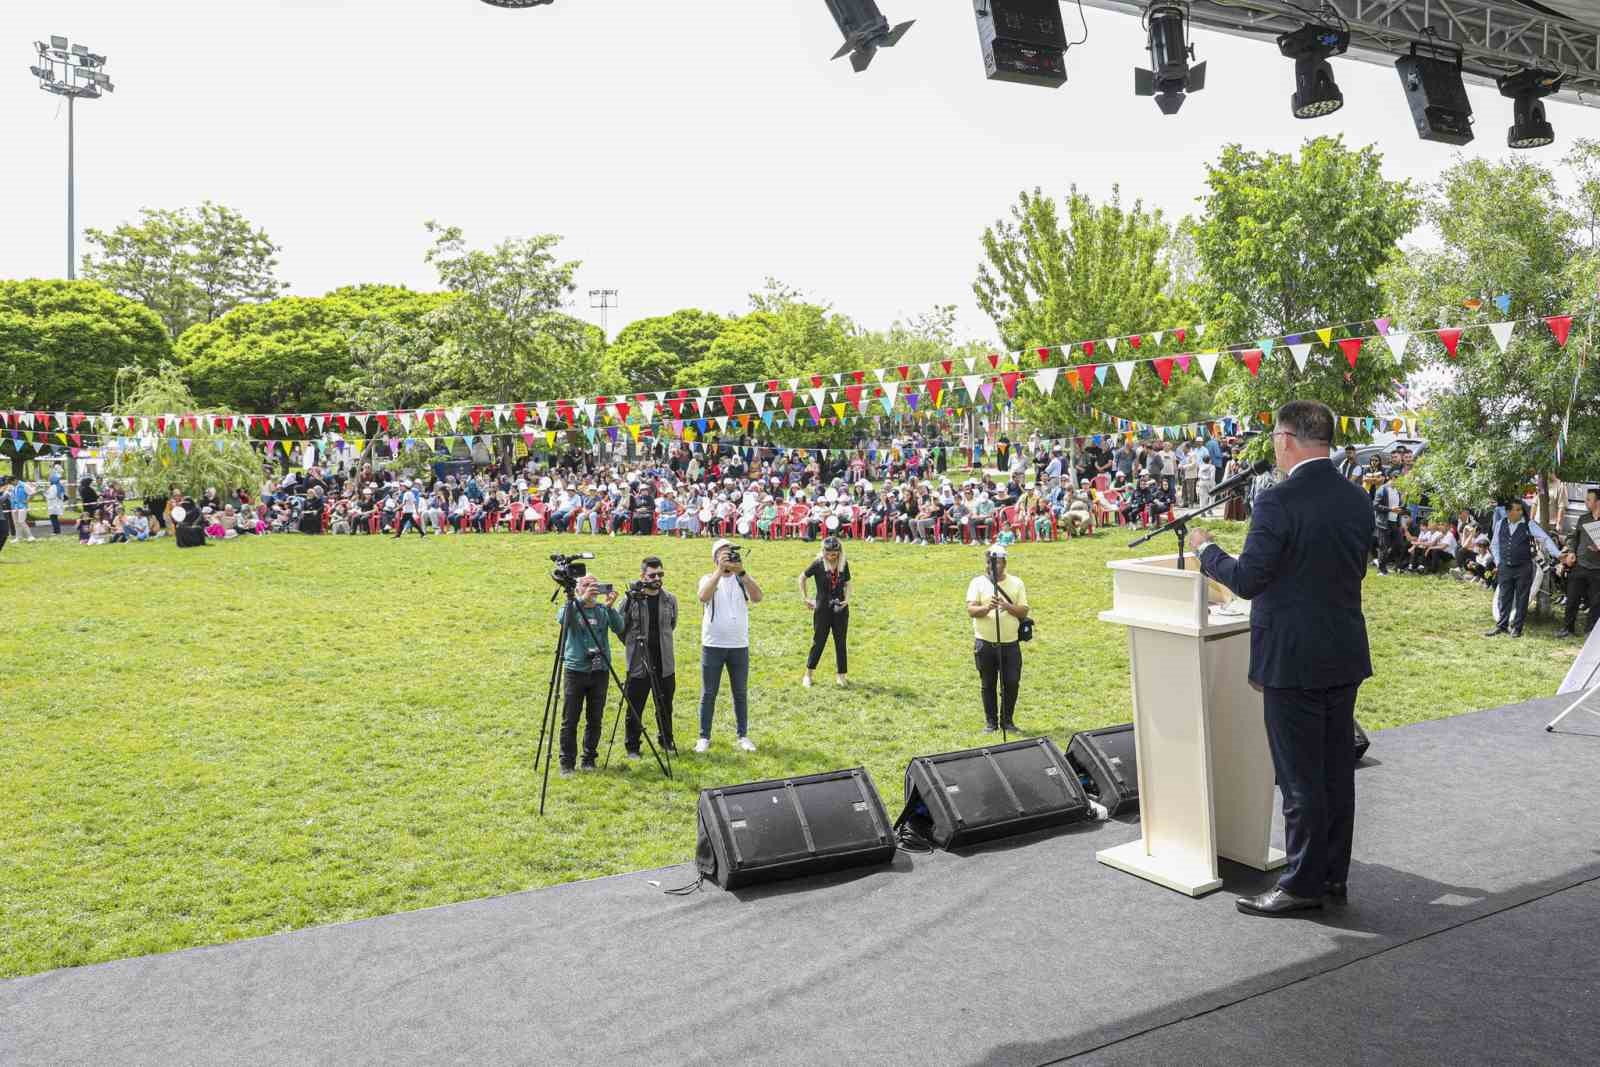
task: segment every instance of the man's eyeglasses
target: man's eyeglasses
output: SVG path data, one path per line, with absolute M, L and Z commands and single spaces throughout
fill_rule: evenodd
M 659 580 L 664 577 L 664 571 L 656 571 L 652 572 L 646 572 L 643 576 L 646 581 L 654 581 Z

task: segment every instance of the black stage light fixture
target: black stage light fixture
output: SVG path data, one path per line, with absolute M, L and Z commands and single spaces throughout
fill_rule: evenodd
M 1496 78 L 1500 94 L 1513 100 L 1514 120 L 1508 130 L 1507 145 L 1514 150 L 1541 147 L 1551 144 L 1555 138 L 1553 127 L 1547 120 L 1542 98 L 1559 90 L 1564 77 L 1561 73 L 1531 69 L 1525 69 L 1512 74 Z
M 1068 48 L 1058 0 L 975 0 L 975 12 L 987 79 L 1057 88 L 1066 82 L 1065 54 Z
M 1281 54 L 1295 62 L 1295 90 L 1290 101 L 1294 117 L 1305 119 L 1326 116 L 1342 108 L 1345 99 L 1335 80 L 1327 57 L 1342 54 L 1348 49 L 1350 35 L 1348 29 L 1319 24 L 1306 24 L 1297 30 L 1278 36 L 1277 41 Z
M 1413 42 L 1409 53 L 1395 61 L 1420 139 L 1464 146 L 1473 140 L 1471 107 L 1462 79 L 1462 52 L 1442 46 Z M 1418 55 L 1418 48 L 1433 52 L 1433 55 Z M 1439 51 L 1446 51 L 1451 58 L 1440 58 Z
M 1145 11 L 1143 20 L 1148 32 L 1147 50 L 1151 53 L 1152 69 L 1135 68 L 1135 94 L 1142 96 L 1154 96 L 1159 109 L 1166 115 L 1176 114 L 1187 94 L 1204 89 L 1205 62 L 1189 64 L 1194 55 L 1193 47 L 1187 40 L 1188 8 L 1186 3 L 1175 3 L 1170 0 L 1155 0 Z
M 483 0 L 484 3 L 501 8 L 518 9 L 549 4 L 554 0 Z
M 894 46 L 913 25 L 914 20 L 903 22 L 891 28 L 874 0 L 826 0 L 828 8 L 845 39 L 843 44 L 832 58 L 837 59 L 849 54 L 853 68 L 857 73 L 866 70 L 878 48 Z

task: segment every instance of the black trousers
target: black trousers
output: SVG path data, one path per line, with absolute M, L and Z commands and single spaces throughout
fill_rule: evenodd
M 1496 622 L 1498 627 L 1517 633 L 1522 632 L 1527 604 L 1534 577 L 1534 569 L 1530 564 L 1513 569 L 1502 567 L 1497 574 L 1496 585 Z
M 1565 628 L 1575 631 L 1581 601 L 1588 605 L 1588 622 L 1584 632 L 1592 632 L 1600 615 L 1600 570 L 1575 566 L 1568 574 L 1566 587 Z
M 1277 780 L 1283 799 L 1287 864 L 1277 884 L 1288 893 L 1304 897 L 1321 897 L 1325 883 L 1347 881 L 1351 856 L 1355 801 L 1354 709 L 1359 684 L 1317 689 L 1263 688 L 1265 725 Z
M 833 638 L 837 674 L 844 675 L 848 673 L 847 647 L 847 636 L 849 616 L 848 607 L 841 611 L 823 610 L 825 605 L 819 602 L 819 609 L 813 613 L 813 641 L 807 660 L 807 671 L 813 670 L 819 664 L 830 633 Z
M 420 536 L 425 536 L 425 530 L 418 517 L 409 513 L 404 513 L 401 517 L 399 526 L 394 536 L 398 539 L 406 532 L 407 528 L 415 528 Z
M 1374 550 L 1379 571 L 1386 574 L 1391 563 L 1399 565 L 1404 563 L 1407 547 L 1397 526 L 1378 526 L 1375 531 L 1375 541 Z
M 164 513 L 168 498 L 162 497 L 151 497 L 145 499 L 145 507 L 150 511 L 151 521 L 157 529 L 164 531 L 166 527 Z
M 574 671 L 568 668 L 566 672 L 562 724 L 560 734 L 560 766 L 571 769 L 575 763 L 577 727 L 581 711 L 584 719 L 583 759 L 586 764 L 596 761 L 609 677 L 605 669 L 586 672 Z
M 632 713 L 625 719 L 625 750 L 636 754 L 640 749 L 644 720 L 644 710 L 649 701 L 651 686 L 650 675 L 626 678 L 626 697 Z M 675 673 L 660 677 L 656 705 L 657 743 L 663 747 L 674 744 L 673 723 L 673 701 L 675 693 Z
M 1021 644 L 1015 641 L 1002 644 L 976 639 L 974 652 L 976 665 L 981 679 L 983 705 L 986 724 L 992 726 L 1004 724 L 1008 729 L 1012 728 L 1022 668 Z

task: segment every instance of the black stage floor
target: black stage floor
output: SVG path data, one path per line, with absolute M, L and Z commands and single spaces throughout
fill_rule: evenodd
M 670 897 L 659 890 L 691 880 L 686 865 L 243 942 L 0 982 L 0 1063 L 253 1063 L 350 1062 L 1043 1064 L 1073 1057 L 1112 1063 L 1592 1062 L 1600 1037 L 1600 737 L 1542 731 L 1565 701 L 1552 699 L 1380 732 L 1358 777 L 1359 814 L 1350 906 L 1309 920 L 1239 916 L 1232 897 L 1270 885 L 1271 877 L 1227 864 L 1225 889 L 1196 901 L 1095 863 L 1094 850 L 1138 836 L 1135 822 L 1117 822 L 1002 843 L 964 854 L 901 855 L 891 868 L 746 891 Z

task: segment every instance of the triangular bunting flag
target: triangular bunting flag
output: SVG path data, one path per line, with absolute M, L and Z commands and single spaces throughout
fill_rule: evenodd
M 1135 364 L 1129 361 L 1115 363 L 1115 369 L 1125 391 L 1130 388 L 1131 380 L 1134 372 Z
M 1363 340 L 1361 337 L 1341 339 L 1338 343 L 1344 354 L 1352 370 L 1356 367 Z
M 1218 353 L 1214 351 L 1197 353 L 1196 355 L 1204 380 L 1210 382 L 1219 357 Z
M 1514 325 L 1512 321 L 1489 324 L 1489 329 L 1501 353 L 1506 353 L 1512 334 Z
M 1311 343 L 1307 342 L 1288 344 L 1296 369 L 1302 372 L 1305 370 L 1311 347 Z
M 1258 349 L 1249 349 L 1240 353 L 1240 357 L 1249 370 L 1252 376 L 1258 376 L 1262 358 L 1262 352 Z
M 1457 348 L 1462 332 L 1461 328 L 1446 328 L 1437 330 L 1438 338 L 1444 345 L 1451 359 L 1457 358 Z
M 1401 330 L 1392 329 L 1383 336 L 1396 361 L 1403 361 L 1410 334 L 1411 333 Z
M 1564 347 L 1567 341 L 1572 321 L 1572 316 L 1566 315 L 1564 316 L 1554 316 L 1546 317 L 1545 320 L 1560 346 Z
M 1051 396 L 1059 374 L 1060 368 L 1046 368 L 1035 372 L 1034 379 L 1036 387 L 1043 396 Z

